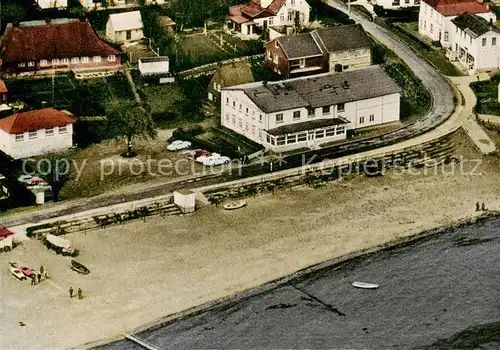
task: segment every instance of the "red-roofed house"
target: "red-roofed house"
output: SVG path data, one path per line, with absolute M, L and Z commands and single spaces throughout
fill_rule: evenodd
M 32 74 L 45 71 L 82 70 L 116 69 L 121 66 L 120 52 L 111 47 L 100 39 L 87 21 L 70 19 L 54 19 L 49 22 L 42 21 L 22 22 L 18 25 L 8 24 L 1 42 L 0 56 L 3 73 L 10 74 L 28 73 Z
M 16 159 L 40 155 L 49 152 L 65 150 L 73 146 L 72 138 L 74 119 L 69 116 L 65 113 L 51 108 L 42 109 L 24 112 L 20 112 L 0 120 L 0 150 Z
M 451 31 L 456 29 L 452 24 L 451 20 L 457 16 L 466 13 L 475 14 L 486 19 L 488 21 L 496 22 L 496 16 L 490 9 L 488 5 L 479 2 L 475 0 L 422 0 L 419 11 L 419 33 L 433 41 L 439 41 L 443 47 L 450 47 L 451 43 Z
M 250 3 L 241 5 L 232 6 L 230 9 L 229 23 L 229 28 L 239 33 L 244 36 L 250 36 L 256 33 L 256 27 L 265 28 L 272 26 L 294 25 L 297 15 L 301 24 L 305 25 L 309 23 L 309 13 L 311 8 L 305 0 L 252 0 Z

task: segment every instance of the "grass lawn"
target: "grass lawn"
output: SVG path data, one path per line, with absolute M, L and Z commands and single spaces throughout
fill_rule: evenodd
M 146 103 L 150 106 L 152 114 L 159 113 L 166 113 L 171 112 L 176 102 L 180 101 L 184 99 L 184 95 L 181 89 L 178 84 L 172 83 L 174 84 L 144 85 L 137 86 L 140 94 L 143 96 Z
M 222 154 L 224 148 L 229 147 L 242 155 L 248 155 L 256 152 L 263 148 L 259 145 L 254 143 L 241 135 L 235 133 L 228 129 L 220 127 L 222 128 L 211 128 L 204 133 L 196 137 L 199 139 L 208 142 L 214 145 L 214 148 L 222 147 L 221 152 Z
M 194 34 L 192 35 L 182 35 L 179 43 L 183 51 L 189 58 L 191 62 L 183 62 L 186 65 L 196 66 L 213 62 L 228 58 L 228 54 L 216 46 L 208 37 L 203 34 Z
M 133 95 L 131 91 L 128 83 L 124 75 L 120 73 L 111 77 L 81 80 L 77 80 L 69 74 L 65 75 L 59 75 L 55 78 L 31 79 L 23 79 L 7 78 L 6 83 L 9 88 L 9 93 L 11 101 L 21 101 L 33 108 L 40 108 L 44 106 L 51 106 L 57 109 L 64 109 L 69 111 L 78 116 L 99 116 L 104 114 L 105 105 L 110 98 L 121 98 L 132 99 Z
M 470 85 L 475 94 L 477 98 L 477 103 L 475 107 L 476 112 L 480 114 L 496 115 L 500 117 L 500 104 L 498 101 L 498 83 L 494 81 L 482 81 L 480 82 L 474 82 Z

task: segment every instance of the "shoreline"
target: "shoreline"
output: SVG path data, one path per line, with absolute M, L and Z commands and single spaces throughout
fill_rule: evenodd
M 402 237 L 368 248 L 357 251 L 300 269 L 293 273 L 267 282 L 261 285 L 250 288 L 219 299 L 207 302 L 170 315 L 167 315 L 159 319 L 145 324 L 128 333 L 133 335 L 144 332 L 156 330 L 169 325 L 183 319 L 198 315 L 215 308 L 230 306 L 244 299 L 268 292 L 292 281 L 299 280 L 307 276 L 351 261 L 369 255 L 400 248 L 414 244 L 422 240 L 430 239 L 460 228 L 477 224 L 484 221 L 500 218 L 500 210 L 487 210 L 484 212 L 477 212 L 477 215 L 467 216 L 451 224 L 426 230 L 407 236 Z M 75 347 L 75 349 L 87 349 L 98 348 L 125 338 L 123 335 L 117 335 L 112 337 L 88 343 Z

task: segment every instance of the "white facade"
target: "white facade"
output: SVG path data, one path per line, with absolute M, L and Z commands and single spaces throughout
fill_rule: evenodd
M 386 9 L 393 9 L 410 7 L 415 6 L 419 6 L 421 2 L 420 0 L 377 0 L 372 2 L 372 4 L 381 6 Z
M 164 57 L 143 58 L 139 59 L 138 63 L 138 67 L 141 75 L 164 74 L 169 73 L 169 61 L 168 57 L 162 56 Z
M 68 0 L 36 0 L 37 4 L 43 9 L 58 8 L 67 8 L 68 5 L 67 4 Z
M 400 94 L 396 93 L 384 96 L 316 108 L 312 113 L 305 107 L 271 113 L 264 113 L 242 90 L 230 89 L 223 89 L 221 100 L 221 124 L 226 127 L 276 152 L 286 151 L 298 148 L 313 147 L 325 143 L 345 139 L 347 130 L 363 128 L 399 120 L 400 102 Z M 279 136 L 268 133 L 269 130 L 285 125 L 329 119 L 340 118 L 347 119 L 348 123 L 327 126 Z
M 419 24 L 418 26 L 419 34 L 433 41 L 439 41 L 443 47 L 450 47 L 451 43 L 450 38 L 450 33 L 455 27 L 450 21 L 458 15 L 444 15 L 440 13 L 430 5 L 423 1 L 420 3 L 419 16 Z M 490 11 L 491 12 L 475 13 L 479 16 L 484 18 L 488 21 L 492 20 L 494 24 L 496 21 L 496 17 L 494 13 Z
M 144 37 L 143 30 L 143 24 L 140 11 L 134 11 L 130 12 L 127 12 L 115 14 L 111 14 L 106 26 L 106 35 L 112 42 L 122 44 L 120 43 L 139 41 Z
M 73 124 L 69 124 L 64 127 L 56 127 L 49 129 L 42 129 L 31 132 L 25 132 L 21 134 L 10 134 L 0 128 L 0 150 L 9 155 L 15 159 L 30 157 L 40 155 L 45 153 L 65 150 L 73 146 L 72 138 L 73 132 Z
M 135 2 L 124 0 L 108 0 L 108 4 L 107 8 L 120 8 L 139 7 L 139 0 L 136 0 Z M 86 9 L 93 9 L 95 8 L 100 9 L 104 8 L 102 5 L 102 1 L 86 0 L 79 0 L 81 5 Z M 152 5 L 156 4 L 161 5 L 165 4 L 168 0 L 145 0 L 145 5 Z

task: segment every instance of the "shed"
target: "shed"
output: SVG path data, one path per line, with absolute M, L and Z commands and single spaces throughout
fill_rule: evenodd
M 169 56 L 159 56 L 157 57 L 144 57 L 139 59 L 138 64 L 139 70 L 142 75 L 155 75 L 162 74 L 164 75 L 169 73 Z
M 195 212 L 196 198 L 196 193 L 192 191 L 185 189 L 180 189 L 182 190 L 174 191 L 174 204 L 178 206 L 184 214 L 185 213 Z

